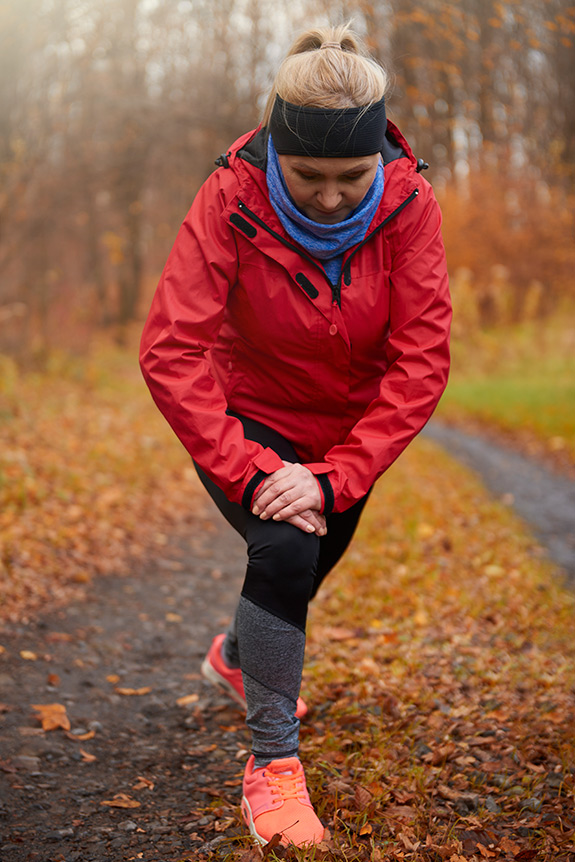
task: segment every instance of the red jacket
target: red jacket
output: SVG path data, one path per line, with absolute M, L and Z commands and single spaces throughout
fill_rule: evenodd
M 244 438 L 241 422 L 225 412 L 229 409 L 273 427 L 291 442 L 303 462 L 317 475 L 325 497 L 325 511 L 343 511 L 362 497 L 428 421 L 446 385 L 449 362 L 448 340 L 451 311 L 439 208 L 430 186 L 417 171 L 417 163 L 405 140 L 390 122 L 384 155 L 385 186 L 382 200 L 364 241 L 345 253 L 340 285 L 332 286 L 322 266 L 289 237 L 268 201 L 265 171 L 265 133 L 260 130 L 241 137 L 200 190 L 180 230 L 157 289 L 142 337 L 141 366 L 154 400 L 190 454 L 231 500 L 250 506 L 252 495 L 263 475 L 284 466 L 276 453 Z

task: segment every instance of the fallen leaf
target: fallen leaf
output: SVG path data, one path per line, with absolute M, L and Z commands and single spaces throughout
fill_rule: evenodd
M 399 789 L 391 791 L 396 802 L 402 805 L 410 802 L 415 799 L 415 794 L 406 790 Z
M 426 626 L 429 622 L 429 616 L 423 607 L 417 610 L 413 616 L 413 620 L 417 626 L 422 627 Z
M 521 846 L 517 843 L 504 836 L 500 840 L 499 844 L 499 848 L 504 852 L 516 856 L 521 850 Z
M 31 651 L 27 650 L 23 650 L 19 652 L 22 659 L 31 661 L 35 661 L 38 659 L 38 655 L 35 653 Z
M 448 743 L 423 756 L 422 759 L 424 762 L 429 763 L 434 766 L 436 766 L 449 759 L 454 755 L 457 749 L 453 743 Z
M 365 811 L 370 805 L 372 801 L 372 794 L 365 788 L 359 785 L 355 786 L 354 798 L 355 804 L 358 810 L 361 812 Z
M 412 840 L 412 836 L 405 832 L 401 832 L 398 836 L 399 841 L 402 843 L 406 850 L 413 852 L 417 850 L 420 845 L 420 842 L 416 840 Z
M 70 739 L 76 741 L 87 741 L 94 738 L 96 734 L 94 730 L 92 730 L 82 734 L 68 733 L 67 736 Z
M 231 816 L 232 817 L 227 817 L 221 820 L 216 820 L 213 824 L 213 828 L 216 833 L 222 832 L 226 831 L 237 822 L 235 817 Z
M 199 694 L 191 694 L 186 696 L 180 697 L 176 702 L 178 706 L 186 706 L 190 704 L 195 703 L 199 700 Z
M 73 576 L 73 581 L 78 584 L 90 583 L 91 577 L 90 573 L 86 572 L 75 572 Z
M 60 685 L 61 680 L 58 674 L 52 673 L 48 675 L 47 680 L 47 684 L 53 687 L 56 687 Z
M 359 834 L 360 836 L 371 835 L 373 831 L 372 827 L 369 823 L 365 823 L 359 830 Z
M 133 785 L 133 789 L 136 790 L 146 789 L 153 790 L 154 786 L 155 786 L 154 782 L 142 776 L 138 776 L 136 784 Z
M 85 751 L 84 749 L 80 749 L 80 752 L 82 756 L 83 761 L 89 763 L 93 762 L 97 760 L 96 756 Z
M 100 804 L 104 806 L 128 809 L 137 808 L 141 806 L 141 803 L 135 800 L 128 795 L 123 793 L 118 793 L 110 800 L 103 800 Z
M 74 640 L 73 636 L 67 633 L 59 632 L 51 632 L 46 635 L 46 641 L 51 643 L 70 642 Z
M 106 677 L 106 679 L 109 683 L 114 684 L 119 683 L 120 679 L 119 675 L 115 674 L 111 674 Z
M 280 833 L 275 833 L 272 837 L 268 843 L 262 848 L 264 855 L 270 853 L 276 848 L 281 845 L 282 837 Z
M 60 728 L 69 731 L 71 727 L 71 723 L 67 716 L 65 706 L 61 704 L 55 703 L 54 704 L 34 705 L 31 707 L 39 713 L 38 717 L 44 731 L 50 731 Z

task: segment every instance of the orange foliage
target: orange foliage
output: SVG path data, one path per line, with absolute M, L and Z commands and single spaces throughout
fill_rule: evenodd
M 457 311 L 461 311 L 463 316 L 460 320 L 466 327 L 516 322 L 545 316 L 558 308 L 564 299 L 572 299 L 575 295 L 572 273 L 575 267 L 575 246 L 572 241 L 575 205 L 575 197 L 561 189 L 523 175 L 503 177 L 485 171 L 472 176 L 465 193 L 451 185 L 440 198 L 444 219 L 443 230 Z

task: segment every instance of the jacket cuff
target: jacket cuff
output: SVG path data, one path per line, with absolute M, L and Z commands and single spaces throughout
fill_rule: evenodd
M 335 500 L 334 493 L 331 483 L 326 473 L 314 474 L 319 485 L 322 498 L 322 513 L 326 516 L 330 515 L 333 509 Z
M 262 470 L 258 470 L 247 484 L 242 496 L 242 506 L 251 512 L 253 498 L 258 488 L 265 479 L 268 474 Z
M 285 465 L 279 455 L 268 446 L 256 455 L 252 462 L 255 467 L 268 474 L 280 469 Z
M 325 497 L 321 483 L 319 481 L 317 476 L 315 476 L 317 482 L 318 488 L 320 495 L 320 510 L 318 510 L 322 513 L 324 512 L 325 502 Z
M 253 459 L 252 463 L 256 468 L 256 472 L 248 482 L 242 495 L 242 506 L 251 511 L 254 496 L 258 488 L 268 475 L 282 468 L 284 465 L 282 460 L 272 448 L 266 447 Z

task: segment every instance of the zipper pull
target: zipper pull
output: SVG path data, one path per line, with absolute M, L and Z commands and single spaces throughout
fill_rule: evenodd
M 336 284 L 332 286 L 332 306 L 339 306 L 341 309 L 341 273 Z

